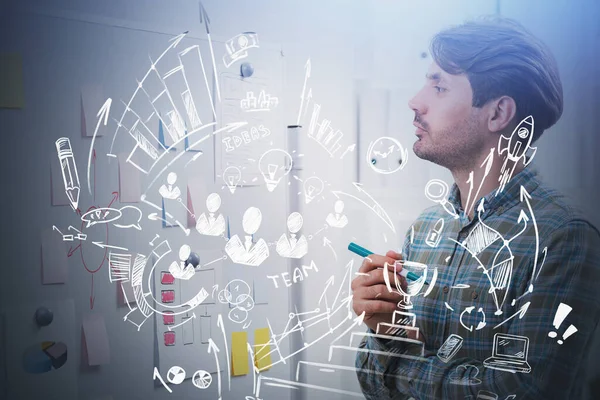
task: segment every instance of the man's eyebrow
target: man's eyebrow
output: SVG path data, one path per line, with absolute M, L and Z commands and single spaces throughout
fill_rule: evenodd
M 435 81 L 439 83 L 442 82 L 444 82 L 444 80 L 439 72 L 437 72 L 430 74 L 426 74 L 426 79 Z

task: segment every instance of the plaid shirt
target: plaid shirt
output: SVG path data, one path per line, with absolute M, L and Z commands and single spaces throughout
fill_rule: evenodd
M 496 190 L 484 197 L 483 209 L 477 210 L 472 221 L 464 214 L 457 186 L 453 185 L 446 207 L 436 205 L 424 211 L 409 230 L 403 248 L 404 259 L 428 265 L 427 280 L 432 281 L 434 269 L 438 273 L 434 288 L 424 297 L 427 287 L 412 299 L 417 326 L 424 337 L 424 359 L 399 355 L 415 354 L 414 345 L 378 337 L 370 330 L 361 343 L 356 359 L 359 383 L 367 399 L 492 399 L 496 393 L 498 399 L 591 399 L 589 380 L 598 379 L 599 351 L 593 347 L 600 317 L 600 290 L 596 287 L 600 282 L 600 232 L 564 201 L 560 193 L 543 186 L 533 165 L 529 165 L 509 181 L 503 191 L 496 195 Z M 528 337 L 528 352 L 521 355 L 531 367 L 531 372 L 510 372 L 484 366 L 484 361 L 492 356 L 496 333 Z M 451 333 L 463 338 L 462 346 L 446 363 L 436 355 L 440 347 Z M 560 303 L 568 304 L 572 310 L 557 329 L 552 325 Z M 433 229 L 440 227 L 440 217 L 444 222 L 441 242 L 429 245 L 426 241 Z M 571 324 L 578 330 L 561 344 L 557 343 Z M 449 204 L 453 205 L 459 217 L 455 219 L 447 210 Z M 501 341 L 496 350 L 501 353 L 507 342 Z M 490 289 L 492 281 L 498 288 L 493 294 Z M 556 338 L 548 337 L 551 331 L 557 332 Z M 536 229 L 539 242 L 536 254 Z M 481 392 L 493 392 L 482 398 Z

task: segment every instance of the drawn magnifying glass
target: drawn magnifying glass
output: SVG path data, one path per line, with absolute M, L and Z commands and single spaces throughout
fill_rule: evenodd
M 449 188 L 447 183 L 439 179 L 431 179 L 427 184 L 425 188 L 425 194 L 428 199 L 434 202 L 438 203 L 443 206 L 446 211 L 455 218 L 458 218 L 458 215 L 452 204 L 447 201 L 447 196 L 449 192 Z

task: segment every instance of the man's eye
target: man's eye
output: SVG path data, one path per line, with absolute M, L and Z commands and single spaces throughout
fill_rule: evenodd
M 434 88 L 436 91 L 436 92 L 440 93 L 445 91 L 447 89 L 438 86 L 434 86 Z

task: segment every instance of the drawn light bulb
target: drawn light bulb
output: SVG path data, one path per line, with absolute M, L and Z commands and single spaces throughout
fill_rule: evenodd
M 233 166 L 229 166 L 224 170 L 223 175 L 223 179 L 225 183 L 229 189 L 232 194 L 234 193 L 237 186 L 241 180 L 241 170 L 237 167 Z
M 280 149 L 270 149 L 263 154 L 259 160 L 258 167 L 265 181 L 268 191 L 271 192 L 276 188 L 282 178 L 288 174 L 292 167 L 292 158 L 288 153 Z
M 324 188 L 324 184 L 322 180 L 316 176 L 312 176 L 305 180 L 303 186 L 304 193 L 305 197 L 305 202 L 306 204 L 310 203 L 313 199 L 321 194 Z

